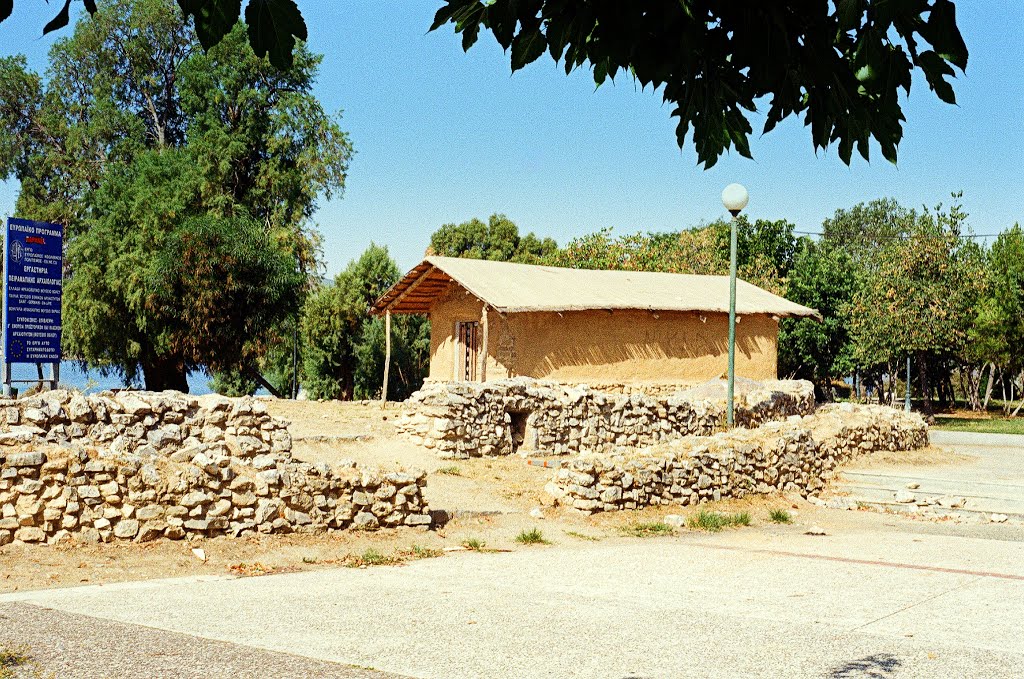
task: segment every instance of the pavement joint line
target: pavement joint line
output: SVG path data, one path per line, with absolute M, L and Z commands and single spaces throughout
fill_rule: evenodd
M 961 479 L 954 479 L 930 477 L 910 473 L 906 474 L 885 474 L 868 471 L 857 471 L 847 470 L 839 473 L 843 477 L 879 477 L 901 481 L 909 479 L 922 483 L 942 483 L 961 484 L 965 482 Z M 991 486 L 1013 488 L 1023 488 L 1024 484 L 1020 483 L 972 480 L 967 482 L 971 485 L 984 486 Z
M 727 551 L 731 551 L 755 553 L 770 555 L 862 565 L 875 566 L 951 574 L 1002 579 L 1017 581 L 1024 581 L 1024 575 L 1002 573 L 917 564 L 913 564 L 818 554 L 759 548 L 751 548 L 728 545 L 721 545 L 706 543 L 690 543 L 698 546 Z
M 875 619 L 852 628 L 848 631 L 854 632 L 896 615 L 960 589 L 967 587 L 980 581 L 983 576 L 978 576 L 966 582 L 960 583 L 943 591 L 939 592 L 907 605 L 897 610 L 881 616 Z

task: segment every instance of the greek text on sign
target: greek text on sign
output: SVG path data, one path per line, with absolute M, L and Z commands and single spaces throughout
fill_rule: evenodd
M 4 287 L 4 356 L 7 363 L 39 363 L 60 361 L 63 230 L 61 225 L 11 218 L 7 220 L 5 238 Z

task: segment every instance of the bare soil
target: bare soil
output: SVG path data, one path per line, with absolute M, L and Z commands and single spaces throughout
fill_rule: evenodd
M 425 494 L 432 510 L 445 513 L 448 521 L 435 530 L 399 529 L 367 533 L 350 531 L 323 535 L 277 535 L 246 539 L 220 537 L 189 542 L 162 540 L 144 544 L 60 545 L 8 545 L 0 548 L 0 592 L 92 585 L 123 581 L 203 575 L 246 576 L 341 566 L 353 566 L 382 557 L 390 561 L 406 561 L 464 550 L 466 541 L 497 550 L 552 548 L 516 544 L 518 533 L 535 528 L 559 548 L 580 547 L 593 540 L 631 540 L 645 538 L 623 537 L 623 529 L 633 524 L 659 522 L 668 514 L 690 514 L 695 509 L 667 506 L 589 516 L 543 505 L 543 489 L 562 460 L 512 457 L 462 460 L 441 460 L 430 451 L 396 438 L 394 424 L 401 407 L 391 403 L 386 409 L 377 404 L 267 400 L 271 414 L 291 422 L 295 458 L 337 465 L 347 460 L 388 469 L 419 468 L 430 473 Z M 751 513 L 754 527 L 768 527 L 770 509 L 786 508 L 798 522 L 787 529 L 802 530 L 811 524 L 825 525 L 841 519 L 842 512 L 818 508 L 793 497 L 765 496 L 701 505 L 700 510 Z M 956 463 L 951 454 L 931 449 L 911 455 L 899 454 L 901 463 Z M 879 454 L 876 464 L 897 463 Z M 530 515 L 539 508 L 544 518 Z M 192 549 L 202 549 L 201 559 Z
M 859 468 L 878 468 L 904 466 L 950 466 L 973 462 L 976 458 L 970 455 L 953 451 L 944 447 L 931 445 L 922 449 L 910 451 L 876 451 L 863 456 L 856 459 L 852 466 Z

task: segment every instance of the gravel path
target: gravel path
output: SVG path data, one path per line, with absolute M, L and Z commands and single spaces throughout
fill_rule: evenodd
M 17 670 L 22 677 L 56 677 L 60 679 L 130 679 L 134 678 L 161 679 L 253 678 L 302 679 L 313 677 L 329 679 L 401 679 L 396 675 L 231 643 L 43 608 L 23 603 L 0 603 L 0 649 L 28 645 L 32 663 Z

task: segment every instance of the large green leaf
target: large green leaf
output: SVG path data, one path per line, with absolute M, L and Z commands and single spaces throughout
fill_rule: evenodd
M 693 143 L 699 162 L 709 169 L 729 150 L 749 156 L 749 115 L 756 101 L 769 101 L 764 127 L 766 133 L 790 115 L 804 118 L 815 149 L 837 144 L 842 161 L 850 163 L 854 148 L 866 159 L 874 142 L 885 158 L 894 161 L 903 132 L 899 90 L 909 91 L 913 70 L 920 69 L 941 101 L 956 101 L 949 79 L 953 67 L 966 68 L 967 50 L 957 27 L 953 0 L 853 0 L 738 3 L 733 0 L 647 0 L 640 2 L 614 2 L 607 0 L 443 0 L 430 30 L 452 23 L 466 50 L 475 43 L 481 30 L 490 31 L 502 48 L 509 49 L 512 72 L 539 58 L 545 49 L 569 73 L 580 66 L 589 67 L 598 86 L 621 69 L 630 71 L 640 88 L 659 90 L 677 122 L 676 133 L 678 144 Z
M 208 50 L 222 40 L 231 30 L 238 21 L 241 13 L 241 0 L 177 0 L 186 18 L 192 17 L 197 36 L 204 49 Z
M 306 40 L 308 36 L 306 24 L 299 9 L 294 0 L 250 0 L 245 15 L 250 42 L 256 54 L 261 57 L 269 55 L 270 63 L 281 69 L 290 68 L 293 62 L 293 50 L 297 39 Z
M 59 13 L 49 22 L 45 26 L 43 30 L 44 35 L 53 31 L 67 26 L 69 22 L 69 9 L 71 0 L 65 0 L 65 2 Z

